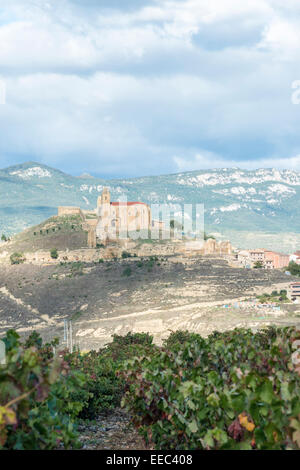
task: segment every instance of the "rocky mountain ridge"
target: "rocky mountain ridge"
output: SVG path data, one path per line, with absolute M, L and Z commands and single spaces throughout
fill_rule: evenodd
M 96 201 L 104 186 L 109 186 L 113 200 L 137 200 L 153 204 L 169 204 L 175 212 L 183 204 L 205 204 L 205 223 L 207 230 L 227 235 L 231 233 L 256 232 L 271 234 L 278 238 L 280 233 L 292 233 L 296 235 L 300 233 L 300 172 L 290 170 L 260 169 L 251 171 L 234 168 L 204 170 L 157 176 L 108 180 L 83 174 L 79 177 L 72 176 L 42 164 L 34 162 L 29 162 L 0 170 L 0 231 L 9 234 L 16 233 L 49 217 L 56 214 L 58 205 L 75 205 L 85 209 L 93 209 L 96 205 Z

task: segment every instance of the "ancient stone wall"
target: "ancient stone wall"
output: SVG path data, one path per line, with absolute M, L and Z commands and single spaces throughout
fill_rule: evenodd
M 79 207 L 73 207 L 61 206 L 59 207 L 58 208 L 58 216 L 75 215 L 79 215 L 82 220 L 85 220 L 85 217 L 82 211 Z
M 39 251 L 35 253 L 25 253 L 26 263 L 35 264 L 58 264 L 61 262 L 98 262 L 101 258 L 105 259 L 109 257 L 107 252 L 106 254 L 104 249 L 94 250 L 96 249 L 84 249 L 68 251 L 59 251 L 59 255 L 58 259 L 52 259 L 49 251 Z
M 97 243 L 94 220 L 84 224 L 84 228 L 88 233 L 88 248 L 84 248 L 76 250 L 59 251 L 59 256 L 57 260 L 52 259 L 50 255 L 50 251 L 38 251 L 34 253 L 25 253 L 26 262 L 36 264 L 53 264 L 62 262 L 74 262 L 78 261 L 87 262 L 98 262 L 100 258 L 105 259 L 120 258 L 124 251 L 139 257 L 180 255 L 185 256 L 219 256 L 226 257 L 231 255 L 232 249 L 230 242 L 223 242 L 219 243 L 211 239 L 201 244 L 194 242 L 179 241 L 175 242 L 171 241 L 164 243 L 141 243 L 129 239 L 125 240 L 121 240 L 117 243 L 110 243 L 106 246 L 97 248 Z M 8 254 L 6 257 L 0 258 L 4 262 L 9 262 Z

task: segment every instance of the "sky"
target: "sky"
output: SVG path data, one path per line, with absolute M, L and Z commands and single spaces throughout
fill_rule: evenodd
M 300 0 L 31 0 L 0 0 L 0 98 L 5 88 L 5 103 L 0 104 L 0 168 L 30 160 L 46 164 L 75 175 L 85 172 L 104 177 L 155 175 L 202 169 L 230 167 L 253 168 L 271 167 L 300 170 Z

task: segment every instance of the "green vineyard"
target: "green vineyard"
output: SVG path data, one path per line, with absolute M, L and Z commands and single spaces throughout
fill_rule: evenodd
M 109 412 L 121 404 L 131 414 L 133 423 L 151 449 L 238 449 L 253 450 L 276 449 L 300 449 L 300 332 L 293 328 L 280 328 L 270 327 L 255 333 L 250 330 L 238 329 L 222 333 L 216 332 L 206 338 L 183 331 L 172 333 L 162 346 L 156 346 L 148 334 L 128 334 L 123 337 L 114 335 L 112 343 L 100 350 L 87 353 L 60 351 L 57 341 L 43 345 L 39 335 L 35 332 L 23 343 L 14 330 L 7 332 L 4 342 L 6 347 L 6 364 L 0 366 L 0 449 L 80 449 L 78 426 L 81 421 L 94 419 L 102 411 Z

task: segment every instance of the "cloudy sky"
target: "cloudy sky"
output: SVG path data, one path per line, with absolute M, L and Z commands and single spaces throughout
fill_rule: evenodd
M 244 168 L 274 167 L 300 170 L 300 105 L 292 104 L 293 82 L 300 80 L 300 0 L 31 0 L 0 0 L 0 69 L 1 87 L 6 86 L 6 104 L 0 104 L 0 168 L 30 160 L 39 161 L 73 174 L 85 172 L 107 177 L 148 175 L 209 168 L 238 166 Z

